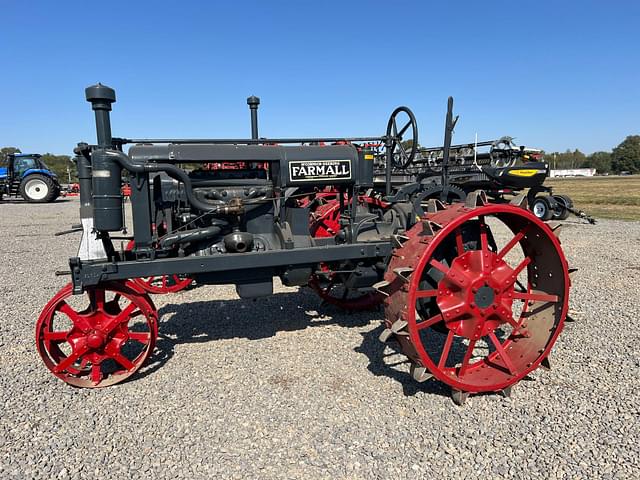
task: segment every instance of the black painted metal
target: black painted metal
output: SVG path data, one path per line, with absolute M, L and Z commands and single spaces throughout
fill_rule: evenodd
M 243 295 L 262 295 L 270 293 L 272 276 L 280 276 L 286 284 L 301 285 L 322 262 L 352 262 L 369 265 L 384 261 L 391 253 L 391 231 L 358 242 L 358 196 L 363 186 L 373 185 L 373 164 L 363 165 L 366 147 L 360 151 L 350 142 L 393 142 L 387 136 L 359 137 L 259 139 L 257 115 L 259 100 L 256 96 L 246 99 L 251 111 L 251 139 L 130 139 L 112 138 L 109 114 L 116 93 L 108 87 L 99 84 L 86 88 L 86 96 L 96 114 L 97 146 L 79 145 L 77 162 L 81 180 L 85 211 L 93 214 L 96 233 L 103 240 L 108 259 L 81 261 L 77 258 L 69 259 L 75 294 L 106 281 L 177 274 L 193 276 L 207 283 L 237 283 Z M 328 184 L 339 190 L 340 206 L 344 219 L 342 234 L 333 238 L 313 239 L 309 233 L 309 210 L 283 200 L 284 189 L 323 189 Z M 132 253 L 116 251 L 107 232 L 123 230 L 121 179 L 123 169 L 129 176 L 135 247 Z M 235 178 L 227 171 L 192 177 L 176 164 L 201 164 L 213 162 L 236 162 L 238 170 L 253 162 L 265 165 L 259 178 Z M 122 151 L 122 145 L 135 142 L 128 155 Z M 156 175 L 165 175 L 174 180 L 160 180 Z
M 255 96 L 251 96 L 247 98 L 247 104 L 249 105 L 251 117 L 251 138 L 255 140 L 259 138 L 258 129 L 258 120 L 257 113 L 258 107 L 260 103 L 260 99 Z
M 277 275 L 283 269 L 298 265 L 313 265 L 318 263 L 345 260 L 374 259 L 383 259 L 391 253 L 392 248 L 389 241 L 312 247 L 260 252 L 239 253 L 205 256 L 134 261 L 106 262 L 93 263 L 81 262 L 76 258 L 70 259 L 71 269 L 78 268 L 78 277 L 76 285 L 84 288 L 96 285 L 101 282 L 139 277 L 158 276 L 168 274 L 183 274 L 216 273 L 219 283 L 228 283 L 232 272 L 242 272 L 250 278 L 252 270 L 261 269 L 269 269 L 272 276 Z

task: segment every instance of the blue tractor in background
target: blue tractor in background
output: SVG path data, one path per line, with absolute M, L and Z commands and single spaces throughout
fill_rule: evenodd
M 60 195 L 61 189 L 57 176 L 41 159 L 41 155 L 16 153 L 7 155 L 5 164 L 0 167 L 0 201 L 4 195 L 11 196 L 22 196 L 27 202 L 42 203 L 52 202 Z

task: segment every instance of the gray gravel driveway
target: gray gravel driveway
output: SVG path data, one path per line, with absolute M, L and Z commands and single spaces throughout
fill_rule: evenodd
M 448 389 L 435 382 L 414 383 L 403 357 L 377 341 L 382 313 L 347 314 L 323 305 L 311 290 L 277 287 L 275 296 L 255 301 L 238 299 L 233 286 L 206 286 L 174 295 L 153 297 L 161 313 L 160 336 L 152 362 L 128 382 L 100 390 L 74 389 L 52 376 L 42 363 L 34 346 L 34 324 L 44 304 L 65 284 L 65 278 L 53 276 L 76 251 L 79 235 L 52 236 L 78 221 L 77 199 L 41 205 L 12 202 L 0 204 L 0 478 L 155 478 L 265 478 L 389 479 L 393 478 L 640 478 L 640 222 L 602 221 L 596 226 L 567 221 L 562 238 L 571 266 L 578 267 L 570 308 L 577 322 L 567 325 L 552 354 L 553 371 L 538 371 L 515 387 L 511 399 L 494 395 L 472 396 L 463 407 L 456 407 L 448 396 Z

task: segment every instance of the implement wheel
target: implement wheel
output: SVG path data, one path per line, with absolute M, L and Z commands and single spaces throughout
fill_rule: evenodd
M 386 338 L 395 336 L 412 364 L 412 375 L 420 382 L 432 376 L 452 387 L 454 400 L 460 403 L 468 393 L 510 391 L 510 387 L 545 361 L 561 330 L 567 313 L 569 288 L 568 266 L 554 231 L 528 211 L 513 205 L 483 203 L 473 208 L 460 204 L 441 206 L 439 211 L 428 214 L 407 233 L 409 239 L 395 251 L 385 276 L 386 291 L 390 296 L 385 300 Z
M 158 332 L 156 309 L 149 296 L 131 281 L 110 283 L 87 291 L 84 296 L 73 296 L 71 283 L 61 289 L 43 309 L 36 326 L 36 340 L 38 350 L 47 368 L 57 377 L 73 386 L 90 388 L 103 387 L 121 382 L 137 371 L 153 351 Z

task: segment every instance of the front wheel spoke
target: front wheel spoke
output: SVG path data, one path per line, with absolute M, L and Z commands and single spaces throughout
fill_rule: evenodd
M 127 337 L 131 340 L 133 340 L 143 344 L 148 344 L 148 343 L 151 337 L 149 332 L 129 332 Z
M 538 301 L 552 303 L 556 303 L 559 299 L 557 295 L 554 295 L 543 293 L 519 292 L 515 291 L 513 293 L 513 298 L 518 299 L 529 301 Z
M 86 348 L 79 348 L 74 351 L 54 368 L 55 373 L 59 373 L 65 370 L 72 365 L 86 352 Z
M 99 384 L 102 380 L 103 376 L 101 366 L 101 364 L 97 363 L 92 365 L 91 370 L 91 378 L 95 385 Z
M 453 339 L 455 335 L 453 330 L 450 330 L 446 340 L 439 360 L 438 367 L 440 369 L 444 369 L 446 366 L 446 362 L 452 345 Z
M 94 290 L 91 295 L 93 302 L 94 305 L 97 310 L 104 310 L 105 296 L 105 290 L 99 288 L 95 290 Z
M 45 340 L 54 343 L 60 343 L 66 340 L 71 331 L 45 331 L 43 335 Z
M 106 334 L 108 334 L 120 324 L 126 321 L 128 322 L 132 314 L 137 307 L 132 301 L 126 308 L 119 313 L 114 317 L 109 320 L 102 328 L 103 332 Z
M 516 375 L 517 371 L 510 358 L 507 354 L 499 340 L 496 336 L 494 332 L 490 332 L 489 335 L 490 338 L 495 347 L 498 354 L 509 371 L 511 375 Z
M 128 371 L 134 370 L 135 366 L 136 365 L 132 362 L 126 357 L 121 353 L 118 351 L 114 351 L 116 352 L 109 352 L 108 355 L 114 360 L 122 366 Z
M 91 328 L 91 326 L 86 318 L 83 317 L 67 303 L 63 302 L 59 309 L 59 311 L 66 315 L 73 323 L 79 330 L 85 331 Z

